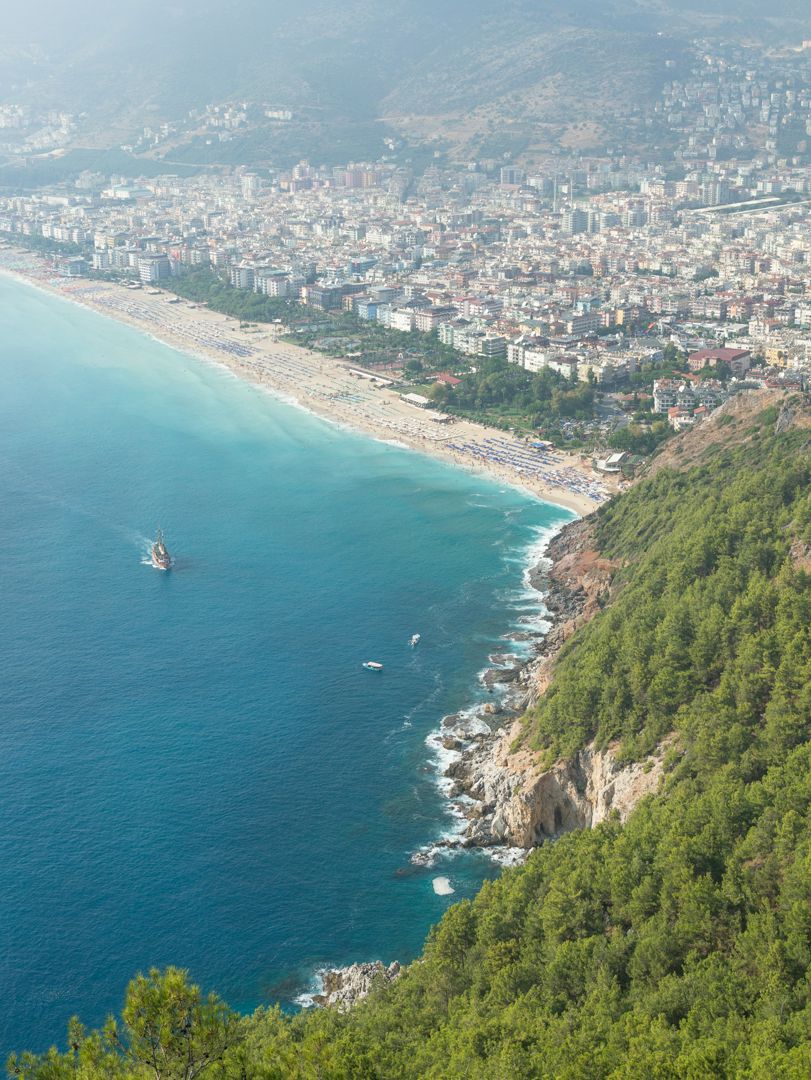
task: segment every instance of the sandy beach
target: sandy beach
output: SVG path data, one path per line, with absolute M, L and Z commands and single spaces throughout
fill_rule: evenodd
M 595 473 L 579 455 L 536 449 L 500 430 L 464 420 L 440 423 L 437 414 L 405 402 L 398 390 L 385 387 L 360 373 L 349 361 L 336 359 L 282 340 L 272 325 L 240 330 L 239 321 L 152 288 L 131 289 L 116 283 L 56 277 L 43 260 L 8 248 L 0 252 L 0 271 L 128 324 L 185 353 L 225 366 L 232 372 L 323 417 L 378 438 L 391 441 L 480 472 L 584 516 L 613 494 L 617 486 L 611 479 Z

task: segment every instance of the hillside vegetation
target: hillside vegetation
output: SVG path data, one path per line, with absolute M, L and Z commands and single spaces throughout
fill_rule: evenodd
M 780 662 L 796 658 L 788 639 L 797 623 L 797 584 L 789 552 L 791 542 L 811 542 L 811 497 L 807 458 L 787 453 L 790 442 L 751 424 L 751 418 L 728 430 L 731 443 L 745 426 L 745 441 L 730 450 L 715 442 L 707 462 L 687 471 L 663 470 L 600 513 L 597 534 L 600 552 L 627 565 L 614 581 L 615 599 L 608 610 L 562 651 L 555 682 L 529 720 L 532 741 L 555 756 L 572 753 L 594 736 L 601 748 L 620 737 L 626 757 L 644 757 L 676 726 L 708 753 L 709 718 L 725 735 L 712 732 L 712 740 L 729 739 L 726 752 L 733 756 L 749 748 L 745 730 L 765 722 L 764 738 L 777 726 L 776 741 L 782 751 L 787 693 Z M 800 429 L 793 438 L 802 441 L 809 433 Z M 793 673 L 808 679 L 811 668 Z
M 288 1019 L 271 1009 L 241 1020 L 215 1000 L 203 1001 L 175 971 L 135 980 L 120 1025 L 89 1037 L 74 1025 L 68 1052 L 12 1060 L 12 1074 L 38 1080 L 74 1077 L 339 1078 L 628 1078 L 798 1078 L 811 1073 L 811 441 L 798 401 L 790 424 L 773 407 L 736 420 L 747 427 L 729 444 L 710 442 L 705 457 L 686 471 L 664 468 L 597 513 L 600 550 L 621 562 L 607 607 L 567 643 L 546 697 L 528 719 L 526 737 L 553 754 L 620 737 L 627 757 L 636 757 L 673 731 L 663 789 L 640 804 L 623 827 L 615 820 L 540 847 L 525 865 L 486 885 L 475 900 L 454 905 L 430 935 L 423 956 L 394 983 L 347 1013 L 326 1010 Z

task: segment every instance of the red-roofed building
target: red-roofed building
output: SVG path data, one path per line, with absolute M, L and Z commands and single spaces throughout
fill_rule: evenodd
M 436 376 L 435 381 L 449 386 L 455 386 L 461 383 L 460 379 L 446 372 L 443 372 Z
M 695 420 L 692 411 L 675 405 L 667 410 L 668 422 L 671 427 L 676 431 L 680 431 L 695 424 Z
M 751 353 L 747 350 L 739 350 L 728 348 L 718 348 L 716 349 L 701 350 L 688 355 L 688 365 L 691 372 L 699 372 L 706 367 L 714 368 L 719 363 L 724 363 L 729 366 L 732 374 L 741 376 L 751 367 Z

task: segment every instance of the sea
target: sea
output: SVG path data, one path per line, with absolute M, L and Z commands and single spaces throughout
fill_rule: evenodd
M 410 855 L 460 827 L 441 791 L 432 738 L 443 715 L 473 706 L 487 694 L 479 679 L 491 653 L 518 647 L 504 636 L 542 620 L 540 600 L 526 585 L 524 569 L 572 513 L 420 454 L 342 429 L 233 376 L 224 368 L 175 351 L 134 329 L 4 276 L 0 286 L 0 1052 L 62 1044 L 72 1014 L 95 1026 L 121 1007 L 127 979 L 154 966 L 177 965 L 240 1011 L 277 1001 L 291 1011 L 306 1000 L 319 968 L 371 959 L 410 961 L 449 904 L 474 894 L 500 867 L 484 853 L 449 854 L 432 867 L 412 865 Z M 158 526 L 176 563 L 168 574 L 151 568 L 146 554 Z M 381 673 L 362 668 L 367 659 L 384 664 Z

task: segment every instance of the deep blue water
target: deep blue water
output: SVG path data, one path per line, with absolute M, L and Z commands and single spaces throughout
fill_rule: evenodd
M 342 431 L 128 328 L 26 287 L 0 278 L 0 1003 L 0 1051 L 61 1042 L 71 1013 L 94 1025 L 121 1004 L 125 982 L 136 970 L 173 962 L 240 1009 L 296 995 L 317 964 L 414 957 L 428 929 L 452 900 L 472 894 L 495 867 L 482 855 L 460 856 L 433 870 L 411 868 L 409 854 L 450 826 L 424 740 L 443 715 L 472 702 L 479 672 L 505 632 L 533 607 L 521 586 L 522 563 L 541 530 L 571 515 L 427 458 Z M 169 575 L 143 565 L 148 537 L 160 523 L 177 566 Z M 439 873 L 450 876 L 455 897 L 436 896 L 430 881 Z M 386 664 L 379 676 L 359 666 L 370 657 Z M 423 635 L 417 650 L 406 645 L 415 630 Z

